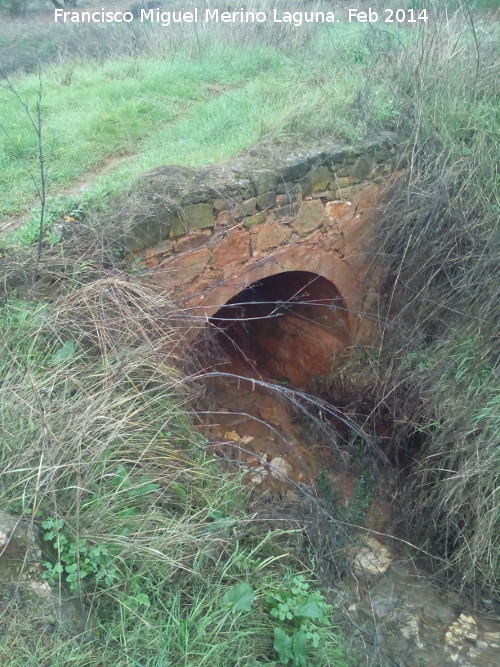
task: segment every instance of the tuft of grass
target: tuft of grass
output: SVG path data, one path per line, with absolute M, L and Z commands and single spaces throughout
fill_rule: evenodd
M 382 345 L 366 367 L 364 383 L 374 382 L 377 388 L 374 413 L 389 415 L 394 424 L 393 455 L 407 466 L 402 486 L 408 537 L 417 538 L 428 550 L 448 559 L 448 572 L 453 582 L 498 591 L 500 525 L 498 488 L 500 461 L 498 446 L 498 358 L 496 341 L 500 316 L 498 284 L 499 245 L 498 150 L 500 139 L 498 119 L 497 26 L 474 19 L 464 2 L 458 12 L 420 32 L 417 42 L 400 55 L 397 71 L 390 70 L 389 84 L 400 101 L 399 130 L 410 138 L 408 157 L 410 168 L 386 207 L 379 226 L 375 252 L 383 261 L 381 329 Z
M 0 496 L 2 507 L 39 524 L 44 543 L 45 577 L 64 593 L 79 597 L 92 622 L 87 633 L 68 639 L 67 629 L 38 621 L 37 609 L 23 608 L 21 616 L 14 603 L 5 603 L 0 614 L 0 658 L 10 664 L 49 664 L 186 665 L 255 665 L 274 660 L 273 637 L 277 624 L 266 601 L 304 568 L 276 539 L 283 531 L 262 530 L 245 512 L 249 491 L 242 486 L 240 474 L 224 470 L 209 454 L 202 438 L 193 427 L 188 413 L 192 385 L 179 373 L 174 351 L 178 345 L 178 317 L 164 294 L 128 280 L 107 277 L 77 289 L 49 305 L 9 298 L 0 316 L 3 333 L 0 358 Z M 308 647 L 310 664 L 347 665 L 346 646 L 340 632 L 325 615 L 317 634 L 322 644 Z M 253 591 L 251 604 L 241 608 L 225 604 L 232 589 L 244 584 Z M 307 570 L 307 582 L 313 584 L 313 573 Z M 34 634 L 33 622 L 41 624 Z

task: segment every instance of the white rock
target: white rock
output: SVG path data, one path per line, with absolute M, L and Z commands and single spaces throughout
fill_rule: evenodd
M 385 573 L 392 562 L 391 554 L 388 548 L 383 545 L 373 537 L 368 537 L 363 539 L 365 545 L 355 556 L 353 566 L 354 572 L 359 575 L 364 574 L 379 575 Z
M 279 456 L 274 458 L 273 458 L 270 464 L 271 469 L 270 473 L 273 478 L 282 480 L 286 477 L 288 477 L 291 471 L 292 467 L 286 460 Z

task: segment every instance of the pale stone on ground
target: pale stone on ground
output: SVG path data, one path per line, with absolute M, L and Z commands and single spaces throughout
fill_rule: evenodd
M 356 574 L 362 574 L 379 575 L 385 573 L 392 562 L 392 558 L 389 549 L 383 545 L 373 537 L 368 537 L 363 539 L 365 545 L 356 555 L 354 559 L 353 568 Z

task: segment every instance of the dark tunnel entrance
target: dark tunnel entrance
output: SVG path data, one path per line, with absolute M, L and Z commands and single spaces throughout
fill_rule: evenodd
M 254 283 L 234 296 L 209 319 L 210 324 L 217 329 L 217 341 L 228 356 L 235 370 L 253 376 L 259 376 L 276 381 L 285 381 L 295 386 L 304 386 L 312 377 L 326 373 L 330 370 L 332 357 L 350 343 L 347 309 L 340 292 L 330 281 L 315 273 L 304 271 L 290 271 L 269 276 Z

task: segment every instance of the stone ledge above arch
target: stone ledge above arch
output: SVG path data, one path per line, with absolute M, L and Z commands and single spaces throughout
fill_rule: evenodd
M 373 228 L 380 213 L 385 194 L 401 173 L 398 169 L 402 161 L 401 151 L 393 138 L 384 137 L 355 147 L 336 147 L 308 152 L 288 158 L 284 164 L 267 168 L 214 167 L 204 171 L 194 171 L 179 167 L 162 167 L 145 176 L 144 187 L 136 201 L 136 210 L 130 213 L 124 224 L 124 238 L 132 257 L 146 266 L 145 280 L 161 285 L 181 304 L 203 318 L 208 318 L 239 292 L 258 280 L 287 271 L 310 271 L 327 279 L 339 290 L 349 312 L 349 326 L 353 343 L 369 339 L 374 331 L 369 319 L 361 316 L 376 297 L 376 286 L 367 282 L 366 271 L 369 262 Z

